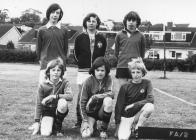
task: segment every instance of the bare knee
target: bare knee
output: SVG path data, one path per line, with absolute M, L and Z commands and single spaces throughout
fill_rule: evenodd
M 41 134 L 41 135 L 46 136 L 50 136 L 52 133 L 52 128 L 54 119 L 51 117 L 46 116 L 42 118 L 41 125 L 41 132 L 40 130 Z
M 50 131 L 42 130 L 41 133 L 42 136 L 50 136 L 52 134 L 52 130 Z
M 143 110 L 145 113 L 145 117 L 148 118 L 154 110 L 154 104 L 150 103 L 146 103 L 143 108 Z
M 105 97 L 103 101 L 104 111 L 108 112 L 112 112 L 112 103 L 113 101 L 111 97 Z
M 68 107 L 68 102 L 64 99 L 59 99 L 58 102 L 57 110 L 62 113 L 65 113 L 67 111 Z

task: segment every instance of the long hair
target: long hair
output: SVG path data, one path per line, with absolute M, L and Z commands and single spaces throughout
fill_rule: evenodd
M 92 66 L 89 71 L 89 74 L 93 74 L 91 75 L 95 76 L 95 69 L 99 68 L 97 67 L 105 66 L 106 73 L 105 77 L 108 76 L 109 72 L 110 74 L 110 65 L 107 59 L 103 57 L 99 57 L 95 59 Z
M 141 23 L 141 19 L 137 12 L 133 11 L 130 11 L 130 12 L 126 14 L 123 20 L 124 27 L 127 28 L 127 22 L 126 24 L 127 20 L 132 20 L 137 22 L 136 28 L 137 27 L 138 28 Z
M 46 77 L 50 79 L 50 69 L 51 69 L 57 66 L 61 69 L 61 73 L 60 78 L 62 78 L 64 74 L 64 69 L 65 71 L 63 60 L 60 58 L 56 58 L 58 59 L 54 59 L 50 61 L 47 65 L 46 72 L 45 70 Z
M 46 17 L 49 22 L 50 15 L 51 13 L 59 9 L 60 9 L 60 15 L 58 21 L 60 21 L 63 16 L 63 12 L 61 7 L 56 3 L 52 4 L 48 7 L 48 8 L 46 12 Z
M 101 23 L 101 21 L 97 14 L 93 13 L 89 13 L 83 20 L 83 26 L 86 30 L 87 28 L 87 24 L 86 24 L 89 19 L 90 21 L 90 17 L 94 17 L 97 21 L 97 24 L 96 29 L 98 29 Z

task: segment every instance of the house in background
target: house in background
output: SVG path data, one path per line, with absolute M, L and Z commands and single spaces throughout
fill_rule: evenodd
M 0 46 L 6 46 L 9 41 L 12 41 L 13 42 L 15 47 L 17 47 L 18 42 L 22 35 L 21 34 L 17 28 L 13 25 L 9 24 L 1 24 L 0 27 Z
M 83 29 L 83 27 L 81 26 L 69 26 L 67 27 L 68 29 L 69 34 L 68 47 L 69 45 L 68 55 L 71 54 L 73 54 L 75 40 L 77 36 L 81 33 L 82 33 Z
M 36 41 L 37 29 L 31 29 L 30 31 L 26 32 L 18 42 L 18 44 L 17 48 L 25 50 L 29 50 L 34 51 L 36 50 Z
M 165 26 L 162 24 L 157 24 L 152 26 L 148 34 L 152 37 L 154 41 L 152 45 L 151 44 L 151 49 L 148 50 L 145 55 L 145 58 L 158 59 L 163 59 L 164 57 L 164 47 L 165 49 L 165 55 L 166 59 L 185 59 L 194 54 L 196 54 L 196 28 L 190 27 L 188 27 L 188 24 L 175 24 L 174 26 L 172 22 L 168 22 L 167 26 L 163 27 Z M 165 34 L 165 39 L 164 37 Z

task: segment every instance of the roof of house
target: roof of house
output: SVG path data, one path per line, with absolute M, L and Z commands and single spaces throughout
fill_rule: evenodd
M 0 38 L 6 33 L 14 26 L 10 24 L 1 24 L 0 27 Z
M 27 32 L 27 33 L 23 35 L 21 39 L 18 41 L 21 43 L 26 43 L 27 42 L 32 43 L 36 43 L 36 38 L 35 40 L 37 32 L 36 29 L 31 29 L 31 30 Z
M 163 31 L 163 24 L 154 24 L 156 25 L 152 25 L 149 30 L 152 31 Z
M 78 35 L 83 31 L 83 27 L 81 26 L 69 26 L 67 27 L 69 31 L 69 43 L 74 43 L 75 40 Z

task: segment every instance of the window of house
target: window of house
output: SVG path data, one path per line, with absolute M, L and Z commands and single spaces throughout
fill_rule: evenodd
M 176 52 L 175 51 L 171 51 L 171 55 L 174 59 L 176 56 Z
M 186 33 L 180 32 L 172 32 L 171 35 L 171 40 L 174 41 L 185 41 L 186 39 Z
M 177 58 L 182 58 L 182 53 L 176 53 L 176 58 L 179 59 Z

